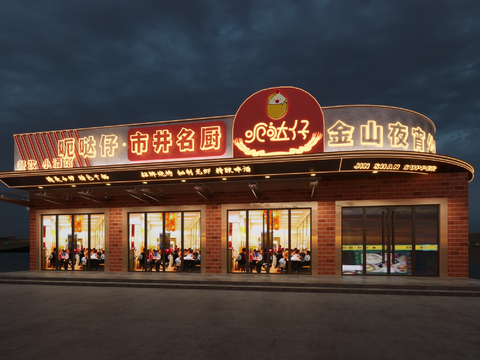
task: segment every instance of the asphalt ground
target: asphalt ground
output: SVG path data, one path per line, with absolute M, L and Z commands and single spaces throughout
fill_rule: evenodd
M 81 287 L 0 284 L 0 346 L 2 359 L 46 359 L 70 357 L 77 358 L 124 359 L 320 359 L 478 359 L 480 352 L 480 302 L 478 298 L 341 294 L 293 293 L 173 289 Z
M 0 311 L 0 359 L 49 359 L 62 357 L 116 359 L 142 358 L 149 359 L 440 359 L 478 359 L 480 352 L 480 302 L 478 298 L 480 281 L 475 279 L 368 277 L 275 276 L 188 274 L 25 271 L 25 254 L 9 254 L 0 258 Z M 402 290 L 399 295 L 391 295 L 383 288 L 404 289 L 417 294 L 412 296 Z M 379 291 L 383 294 L 365 294 L 365 290 Z M 329 293 L 333 290 L 353 291 L 349 293 Z

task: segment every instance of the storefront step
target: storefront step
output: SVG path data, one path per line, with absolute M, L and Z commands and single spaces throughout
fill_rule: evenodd
M 167 289 L 206 290 L 252 291 L 315 293 L 373 294 L 382 295 L 400 295 L 435 296 L 480 297 L 480 286 L 427 286 L 410 284 L 384 286 L 372 284 L 336 284 L 269 282 L 223 281 L 215 281 L 167 280 L 136 279 L 80 278 L 67 278 L 57 277 L 53 278 L 31 277 L 13 277 L 5 276 L 0 278 L 0 284 L 38 285 L 57 286 L 79 286 L 102 287 L 121 287 Z

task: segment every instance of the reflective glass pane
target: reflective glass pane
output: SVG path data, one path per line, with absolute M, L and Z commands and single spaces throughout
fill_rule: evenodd
M 290 256 L 291 264 L 290 271 L 294 273 L 310 273 L 310 260 L 311 222 L 310 209 L 291 209 L 291 239 Z
M 105 218 L 104 214 L 91 214 L 90 217 L 90 253 L 91 265 L 90 270 L 104 270 L 106 253 L 105 252 Z M 80 259 L 80 263 L 82 263 L 81 258 Z
M 200 272 L 201 268 L 201 251 L 200 242 L 201 238 L 200 217 L 200 212 L 186 212 L 183 214 L 184 218 L 184 248 L 192 250 L 193 259 L 194 261 L 191 267 L 192 271 Z
M 166 271 L 193 271 L 194 267 L 194 250 L 190 247 L 191 243 L 187 246 L 186 244 L 182 244 L 182 213 L 178 212 L 165 213 L 165 237 L 162 237 L 162 241 L 164 249 L 164 254 Z M 183 250 L 183 257 L 182 254 L 182 248 Z
M 363 208 L 342 208 L 342 274 L 363 274 Z
M 388 255 L 390 238 L 387 234 L 387 225 L 386 225 L 388 214 L 388 209 L 381 207 L 375 207 L 373 208 L 366 208 L 366 224 L 365 228 L 366 236 L 366 274 L 381 275 L 386 275 L 388 272 L 388 266 L 389 262 Z
M 147 213 L 147 244 L 145 257 L 147 258 L 147 269 L 151 271 L 157 271 L 163 270 L 163 265 L 164 263 L 162 257 L 164 250 L 164 246 L 161 245 L 161 241 L 163 232 L 163 213 Z
M 415 275 L 424 276 L 438 276 L 438 206 L 415 206 Z
M 267 234 L 267 211 L 259 210 L 249 211 L 249 230 L 248 228 L 249 234 L 249 254 L 248 254 L 250 262 L 250 272 L 261 273 L 263 270 L 265 273 L 263 254 L 263 249 L 265 245 Z
M 147 259 L 145 255 L 146 251 L 145 242 L 145 233 L 144 224 L 145 214 L 141 213 L 134 213 L 129 215 L 129 232 L 130 246 L 129 257 L 129 270 L 141 271 L 146 269 L 147 265 Z
M 72 228 L 73 216 L 71 215 L 59 215 L 58 218 L 58 253 L 59 251 L 57 267 L 61 269 L 66 270 L 71 269 L 71 251 L 73 247 Z
M 56 241 L 56 215 L 48 215 L 42 216 L 42 229 L 43 233 L 42 240 L 42 269 L 55 269 L 57 264 L 58 256 Z
M 74 228 L 74 234 L 72 244 L 73 253 L 72 266 L 76 270 L 84 269 L 85 265 L 82 265 L 81 258 L 85 257 L 85 249 L 88 249 L 89 234 L 89 230 L 88 215 L 72 215 L 73 222 Z M 90 255 L 94 252 L 89 251 Z
M 246 238 L 246 211 L 228 211 L 228 235 L 227 258 L 227 272 L 246 272 L 248 257 Z
M 390 271 L 391 275 L 412 275 L 412 207 L 390 207 L 391 225 L 391 240 Z
M 289 214 L 288 210 L 272 210 L 270 215 L 272 226 L 272 236 L 273 234 L 272 242 L 270 246 L 271 250 L 270 251 L 274 256 L 270 255 L 270 273 L 285 273 L 287 270 L 287 259 L 284 258 L 285 250 L 289 248 Z M 295 234 L 296 238 L 295 239 L 296 243 L 303 241 L 299 238 L 301 230 Z M 294 210 L 297 211 L 296 216 L 301 216 L 297 214 L 304 210 Z M 297 229 L 300 227 L 300 224 Z

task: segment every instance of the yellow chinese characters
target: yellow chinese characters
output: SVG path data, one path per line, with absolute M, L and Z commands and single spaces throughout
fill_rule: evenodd
M 355 128 L 352 126 L 350 126 L 340 120 L 338 120 L 334 125 L 327 130 L 329 135 L 329 140 L 328 142 L 329 146 L 353 146 L 354 142 L 353 141 L 353 133 Z
M 219 150 L 221 145 L 221 131 L 220 126 L 211 126 L 207 127 L 201 127 L 201 142 L 200 149 L 204 151 L 207 150 Z
M 379 147 L 383 147 L 383 126 L 377 125 L 375 120 L 368 120 L 366 125 L 360 125 L 361 131 L 361 145 L 374 145 Z
M 109 175 L 105 174 L 80 174 L 75 177 L 75 175 L 55 176 L 49 176 L 45 177 L 46 181 L 50 183 L 67 183 L 65 182 L 71 183 L 76 181 L 87 182 L 100 181 L 105 180 L 109 180 Z
M 328 136 L 328 146 L 333 147 L 354 147 L 357 141 L 362 146 L 374 146 L 378 148 L 384 148 L 384 126 L 380 125 L 374 120 L 367 120 L 365 124 L 360 125 L 360 134 L 355 134 L 356 130 L 354 126 L 348 124 L 341 120 L 339 120 L 327 130 Z M 410 128 L 399 121 L 388 124 L 388 133 L 387 137 L 389 147 L 396 149 L 401 148 L 414 151 L 436 153 L 435 142 L 432 134 L 428 133 L 419 126 Z

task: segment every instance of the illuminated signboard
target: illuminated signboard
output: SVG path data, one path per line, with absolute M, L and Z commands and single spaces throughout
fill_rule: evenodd
M 414 151 L 424 153 L 436 153 L 435 132 L 435 126 L 427 117 L 412 111 L 392 107 L 369 105 L 351 105 L 326 108 L 323 109 L 325 118 L 325 152 L 375 150 Z
M 301 177 L 309 178 L 313 175 L 322 177 L 337 176 L 344 174 L 355 173 L 371 176 L 375 173 L 405 173 L 426 175 L 440 173 L 469 172 L 469 181 L 473 179 L 473 167 L 461 160 L 441 155 L 428 155 L 413 153 L 406 154 L 391 152 L 380 157 L 373 157 L 374 153 L 370 152 L 361 152 L 353 153 L 345 152 L 336 154 L 315 154 L 305 157 L 278 157 L 261 161 L 246 158 L 230 159 L 217 159 L 179 164 L 159 164 L 153 163 L 132 167 L 114 168 L 85 168 L 56 171 L 52 170 L 31 172 L 27 176 L 18 172 L 8 172 L 2 173 L 0 178 L 7 186 L 26 189 L 39 186 L 91 186 L 108 184 L 138 184 L 146 181 L 150 184 L 167 182 L 215 180 L 224 179 L 233 179 L 242 177 L 264 179 L 268 174 L 268 178 Z
M 308 93 L 303 90 L 292 87 L 279 87 L 262 90 L 254 94 L 245 101 L 237 111 L 234 121 L 233 139 L 234 147 L 234 157 L 286 155 L 323 152 L 324 138 L 324 122 L 322 110 L 317 101 Z
M 112 165 L 122 165 L 143 162 L 160 162 L 180 160 L 207 159 L 231 157 L 231 148 L 227 145 L 231 135 L 231 129 L 232 117 L 221 117 L 214 120 L 181 121 L 152 123 L 142 126 L 133 125 L 59 131 L 14 135 L 15 144 L 14 161 L 14 168 L 21 171 L 50 170 Z
M 206 123 L 192 123 L 187 125 L 181 124 L 175 125 L 135 128 L 131 128 L 128 132 L 128 160 L 136 162 L 156 161 L 164 159 L 176 159 L 191 158 L 192 156 L 209 157 L 214 156 L 218 157 L 224 155 L 226 150 L 226 144 L 225 140 L 226 132 L 226 126 L 224 122 L 217 121 Z
M 371 151 L 386 150 L 436 154 L 435 126 L 427 117 L 409 110 L 385 106 L 369 105 L 347 105 L 321 108 L 313 96 L 301 89 L 283 86 L 261 90 L 244 101 L 234 116 L 230 116 L 160 122 L 144 124 L 79 129 L 14 135 L 14 171 L 56 170 L 116 165 L 210 159 L 241 158 L 273 156 L 305 156 L 309 154 L 367 150 Z

